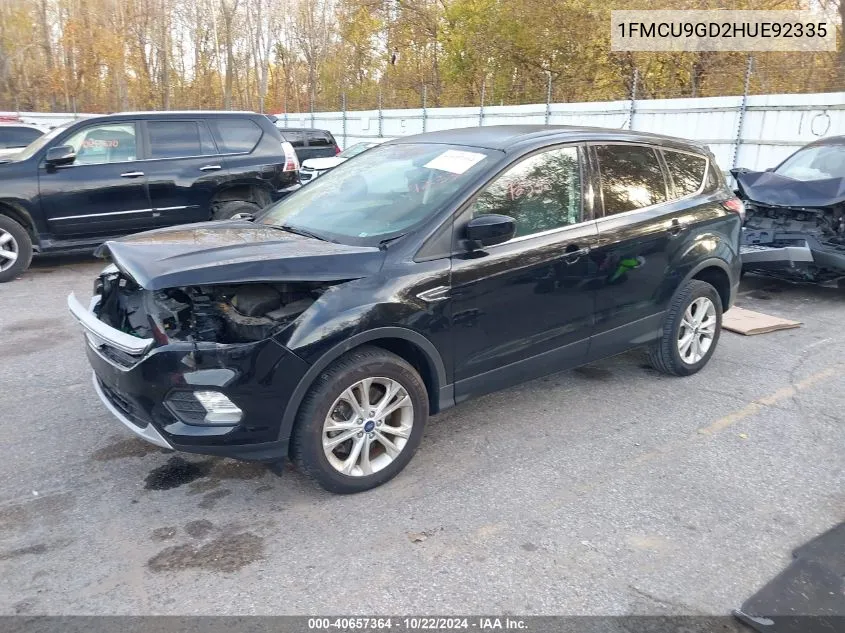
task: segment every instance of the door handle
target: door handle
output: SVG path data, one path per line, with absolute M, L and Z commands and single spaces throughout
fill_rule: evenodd
M 199 168 L 200 171 L 214 171 L 222 169 L 221 165 L 206 165 L 204 166 Z
M 142 177 L 144 176 L 144 172 L 140 171 L 131 171 L 129 172 L 125 172 L 119 175 L 122 177 L 127 178 L 133 178 Z
M 678 221 L 677 219 L 673 219 L 668 230 L 670 236 L 675 237 L 681 233 L 688 228 L 688 223 Z
M 591 251 L 590 247 L 585 247 L 575 250 L 571 250 L 564 253 L 563 259 L 566 264 L 573 264 L 577 262 L 580 258 L 587 255 Z

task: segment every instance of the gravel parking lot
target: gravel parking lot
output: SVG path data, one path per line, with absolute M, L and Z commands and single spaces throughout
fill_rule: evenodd
M 68 291 L 87 297 L 101 262 L 80 257 L 38 260 L 20 280 L 0 286 L 0 446 L 0 614 L 317 614 L 321 613 L 722 614 L 730 611 L 788 564 L 791 550 L 845 518 L 845 428 L 842 407 L 845 384 L 845 291 L 794 286 L 757 278 L 746 279 L 738 304 L 804 322 L 803 328 L 751 337 L 726 333 L 706 370 L 688 379 L 667 378 L 645 367 L 643 355 L 633 353 L 522 385 L 463 405 L 431 420 L 416 458 L 400 476 L 383 487 L 357 496 L 334 496 L 316 489 L 291 468 L 280 478 L 260 466 L 191 455 L 184 461 L 133 438 L 106 412 L 93 392 L 81 334 L 64 307 Z

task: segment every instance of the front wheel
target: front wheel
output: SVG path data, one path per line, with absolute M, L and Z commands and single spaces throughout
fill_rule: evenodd
M 14 220 L 4 215 L 0 215 L 0 283 L 11 281 L 28 268 L 32 258 L 32 241 L 26 229 Z
M 428 415 L 428 399 L 425 385 L 416 370 L 396 354 L 374 347 L 362 347 L 348 353 L 333 363 L 317 379 L 300 407 L 292 436 L 291 453 L 298 468 L 327 491 L 345 494 L 359 492 L 379 486 L 397 475 L 410 461 L 420 441 Z
M 664 373 L 677 376 L 686 376 L 694 374 L 705 366 L 714 352 L 720 336 L 722 319 L 722 302 L 716 289 L 708 283 L 700 280 L 692 280 L 679 290 L 666 314 L 661 337 L 648 349 L 648 356 L 651 366 Z

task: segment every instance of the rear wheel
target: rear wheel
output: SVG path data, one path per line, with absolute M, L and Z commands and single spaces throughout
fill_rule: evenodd
M 0 215 L 0 283 L 15 279 L 18 275 L 28 268 L 32 257 L 32 241 L 26 229 L 16 221 L 6 216 Z
M 720 336 L 722 319 L 722 304 L 719 294 L 713 286 L 701 280 L 691 280 L 677 293 L 665 317 L 662 335 L 648 350 L 649 361 L 654 368 L 669 375 L 684 376 L 696 373 L 705 366 L 714 352 Z
M 232 218 L 235 214 L 244 213 L 255 215 L 260 211 L 260 207 L 253 203 L 245 201 L 229 201 L 218 204 L 212 216 L 212 220 L 223 220 Z
M 417 371 L 401 358 L 380 348 L 361 347 L 345 355 L 329 366 L 316 381 L 300 407 L 292 437 L 291 453 L 298 468 L 327 491 L 345 494 L 364 491 L 385 483 L 401 471 L 411 459 L 421 439 L 428 412 L 428 400 L 425 386 Z

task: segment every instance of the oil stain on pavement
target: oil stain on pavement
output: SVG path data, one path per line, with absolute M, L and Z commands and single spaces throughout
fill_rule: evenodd
M 166 490 L 178 487 L 208 475 L 212 464 L 211 460 L 196 462 L 190 462 L 179 456 L 173 456 L 165 464 L 152 470 L 145 479 L 145 488 L 149 490 Z
M 163 550 L 148 561 L 147 566 L 152 572 L 166 572 L 190 570 L 200 570 L 226 572 L 233 572 L 263 558 L 264 543 L 262 538 L 250 532 L 245 532 L 229 535 L 222 535 L 200 546 L 190 543 L 169 547 Z

